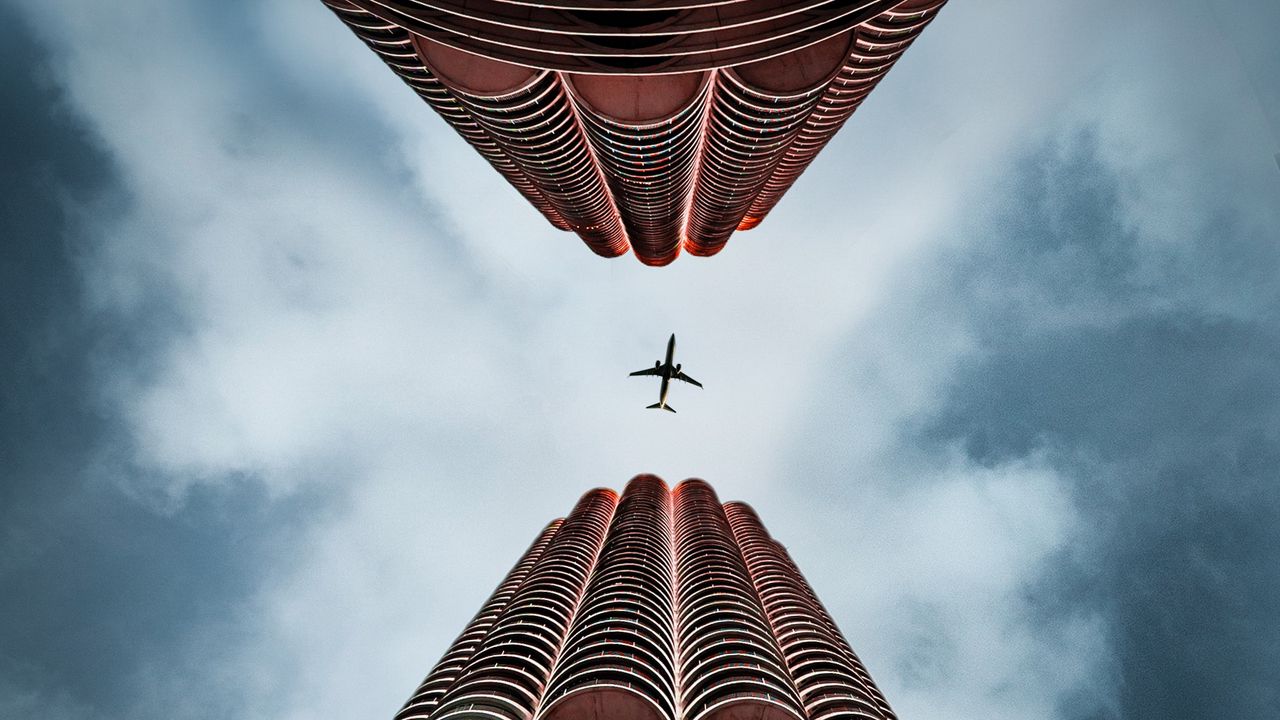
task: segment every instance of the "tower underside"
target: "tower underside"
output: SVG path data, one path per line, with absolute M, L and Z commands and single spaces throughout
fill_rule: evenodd
M 506 178 L 554 227 L 575 232 L 596 254 L 610 258 L 631 251 L 646 265 L 666 265 L 684 251 L 705 257 L 719 252 L 733 233 L 759 224 L 947 0 L 650 0 L 642 4 L 608 0 L 548 0 L 534 4 L 494 0 L 323 0 L 345 23 Z

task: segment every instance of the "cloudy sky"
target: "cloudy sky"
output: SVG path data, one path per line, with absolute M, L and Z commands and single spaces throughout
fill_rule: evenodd
M 0 718 L 139 720 L 389 718 L 537 531 L 592 486 L 620 487 L 637 472 L 708 479 L 725 498 L 749 501 L 796 558 L 904 720 L 1274 719 L 1280 715 L 1280 82 L 1280 6 L 1271 0 L 953 1 L 760 229 L 735 236 L 722 255 L 648 269 L 629 257 L 605 262 L 544 221 L 315 0 L 0 0 Z M 652 362 L 674 330 L 685 366 L 707 389 L 675 388 L 676 415 L 644 411 L 656 388 L 624 374 Z

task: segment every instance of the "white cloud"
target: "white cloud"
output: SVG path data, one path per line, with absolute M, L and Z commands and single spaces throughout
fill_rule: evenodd
M 128 315 L 145 309 L 139 298 L 159 292 L 180 323 L 157 338 L 155 371 L 107 378 L 142 465 L 178 500 L 193 485 L 250 473 L 278 497 L 319 485 L 335 496 L 338 510 L 316 516 L 304 543 L 236 613 L 238 629 L 216 654 L 202 635 L 191 652 L 217 655 L 219 681 L 267 718 L 389 715 L 537 530 L 592 485 L 620 486 L 636 472 L 705 477 L 728 499 L 750 500 L 809 574 L 905 717 L 1050 717 L 1062 695 L 1092 684 L 1106 661 L 1102 630 L 1090 617 L 1053 631 L 1035 626 L 1024 592 L 1080 528 L 1061 478 L 1038 458 L 991 469 L 910 454 L 900 429 L 935 405 L 956 364 L 974 350 L 965 308 L 913 300 L 930 294 L 939 257 L 976 241 L 959 233 L 1009 159 L 1075 119 L 1099 124 L 1112 155 L 1146 177 L 1161 174 L 1180 135 L 1150 145 L 1138 131 L 1161 114 L 1122 92 L 1163 71 L 1140 64 L 1112 82 L 1098 80 L 1132 57 L 1127 29 L 1102 22 L 1112 3 L 959 2 L 948 8 L 770 220 L 709 261 L 687 257 L 662 270 L 594 258 L 574 237 L 552 230 L 319 5 L 281 0 L 236 8 L 233 20 L 180 3 L 140 2 L 109 7 L 68 1 L 29 4 L 62 56 L 62 81 L 117 163 L 133 204 L 124 219 L 104 227 L 85 270 L 101 307 Z M 655 388 L 624 374 L 651 361 L 674 330 L 687 368 L 708 387 L 673 394 L 678 417 L 643 411 Z M 796 497 L 790 485 L 797 432 L 816 427 L 815 453 L 841 446 L 842 462 L 814 464 L 830 497 Z M 832 361 L 847 362 L 858 388 L 838 429 L 812 414 L 826 403 Z M 1150 223 L 1195 184 L 1184 175 L 1176 192 L 1151 204 L 1150 185 L 1134 197 L 1136 222 Z
M 1064 694 L 1098 684 L 1099 666 L 1109 657 L 1102 618 L 1082 615 L 1058 627 L 1049 627 L 1031 585 L 1056 556 L 1078 540 L 1083 529 L 1070 499 L 1069 484 L 1040 456 L 992 468 L 974 466 L 955 451 L 933 467 L 922 467 L 899 487 L 873 482 L 846 490 L 847 502 L 824 510 L 809 523 L 825 529 L 797 535 L 790 547 L 901 716 L 914 718 L 981 717 L 1002 718 L 1053 717 Z M 783 523 L 798 523 L 800 518 L 784 516 Z

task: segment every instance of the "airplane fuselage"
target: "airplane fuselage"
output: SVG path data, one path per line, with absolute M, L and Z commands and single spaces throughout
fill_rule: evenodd
M 660 378 L 660 395 L 658 403 L 648 406 L 648 409 L 664 409 L 674 413 L 675 409 L 667 404 L 667 400 L 672 380 L 680 380 L 702 388 L 700 383 L 682 372 L 682 366 L 674 362 L 675 338 L 674 333 L 668 341 L 665 358 L 661 360 L 656 360 L 651 368 L 635 371 L 630 375 L 656 376 Z
M 673 364 L 675 345 L 675 337 L 674 334 L 670 337 L 667 347 L 664 361 L 661 367 L 662 374 L 661 375 L 659 408 L 665 408 L 670 387 L 670 383 L 677 371 Z

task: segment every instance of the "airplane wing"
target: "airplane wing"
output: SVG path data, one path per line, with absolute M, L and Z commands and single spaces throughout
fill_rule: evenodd
M 658 376 L 662 374 L 659 368 L 650 367 L 645 369 L 629 373 L 629 376 L 640 376 L 653 375 Z
M 682 372 L 675 374 L 676 379 L 686 382 L 701 388 L 703 387 L 701 383 L 688 376 Z

